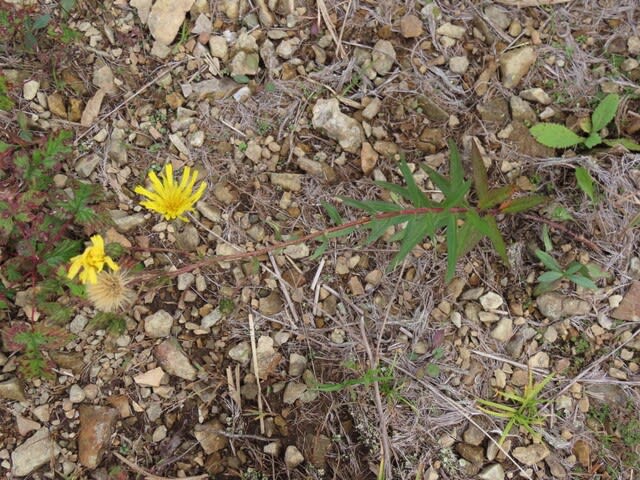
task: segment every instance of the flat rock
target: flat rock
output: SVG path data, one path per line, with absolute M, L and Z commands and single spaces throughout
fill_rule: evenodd
M 505 52 L 500 58 L 500 67 L 503 84 L 505 88 L 512 88 L 518 85 L 521 80 L 528 72 L 531 67 L 535 62 L 537 58 L 537 54 L 533 47 L 528 46 Z
M 549 449 L 543 444 L 534 444 L 524 447 L 517 447 L 513 450 L 512 455 L 518 460 L 527 466 L 531 466 L 545 459 L 550 453 Z
M 302 188 L 302 182 L 303 175 L 299 174 L 289 173 L 269 173 L 270 177 L 271 183 L 275 185 L 280 187 L 286 191 L 299 192 Z
M 200 243 L 200 236 L 198 230 L 194 225 L 189 224 L 183 227 L 185 228 L 180 232 L 175 233 L 176 243 L 176 247 L 183 250 L 193 252 L 191 251 L 195 251 Z
M 36 96 L 38 92 L 40 86 L 40 82 L 36 80 L 31 80 L 26 82 L 23 86 L 23 98 L 26 100 L 33 100 Z
M 365 175 L 369 175 L 375 168 L 379 157 L 379 155 L 374 149 L 369 142 L 363 142 L 360 155 L 361 170 Z
M 283 403 L 290 405 L 294 403 L 306 392 L 308 388 L 306 384 L 295 382 L 289 382 L 285 388 L 283 395 Z
M 53 93 L 47 97 L 47 102 L 49 109 L 51 113 L 61 118 L 67 119 L 67 112 L 63 96 L 58 93 Z
M 479 300 L 482 306 L 485 310 L 495 310 L 499 308 L 503 305 L 503 300 L 501 296 L 493 292 L 489 292 L 481 296 Z
M 421 19 L 415 15 L 406 15 L 401 19 L 400 24 L 401 33 L 404 38 L 411 38 L 420 37 L 423 33 L 423 25 Z
M 105 449 L 109 446 L 114 427 L 119 414 L 116 409 L 108 407 L 82 405 L 79 407 L 80 419 L 80 427 L 78 435 L 78 457 L 81 464 L 85 467 L 91 469 L 95 469 L 99 464 L 102 458 Z
M 386 75 L 391 69 L 396 59 L 396 53 L 391 42 L 387 40 L 378 40 L 374 46 L 372 54 L 372 68 L 380 75 Z
M 118 91 L 114 81 L 114 77 L 113 73 L 111 69 L 107 64 L 104 64 L 99 67 L 95 69 L 93 74 L 92 83 L 96 86 L 101 90 L 108 94 L 114 94 Z
M 340 111 L 338 99 L 333 98 L 325 100 L 318 100 L 313 108 L 313 116 L 312 121 L 313 127 L 322 131 L 328 136 L 338 142 L 342 149 L 350 153 L 357 153 L 363 141 L 363 133 L 359 123 L 354 119 L 344 114 Z
M 551 105 L 552 101 L 551 97 L 542 89 L 537 87 L 521 91 L 519 95 L 523 99 L 531 101 L 544 105 Z
M 299 376 L 303 374 L 305 370 L 307 365 L 307 361 L 306 357 L 297 353 L 292 353 L 289 358 L 289 365 L 288 374 L 291 376 Z
M 20 380 L 16 378 L 12 378 L 2 382 L 0 382 L 0 398 L 22 402 L 26 401 L 24 390 L 24 386 Z
M 135 383 L 142 386 L 155 387 L 159 387 L 162 383 L 166 376 L 164 372 L 161 367 L 157 367 L 146 372 L 136 375 L 133 379 Z
M 191 381 L 196 380 L 197 371 L 191 364 L 188 358 L 182 350 L 176 339 L 172 338 L 164 341 L 154 349 L 154 355 L 162 367 L 164 371 L 171 375 L 176 376 Z
M 146 219 L 142 213 L 134 213 L 136 214 L 129 215 L 119 216 L 121 215 L 112 216 L 116 229 L 120 232 L 128 232 L 144 224 Z
M 259 70 L 259 53 L 239 51 L 234 56 L 230 64 L 230 72 L 232 76 L 252 75 L 252 76 L 257 74 Z
M 464 36 L 467 30 L 465 27 L 454 25 L 448 22 L 446 22 L 437 28 L 436 32 L 437 34 L 446 36 L 450 38 L 457 39 L 462 39 Z
M 531 124 L 536 123 L 537 119 L 537 115 L 529 103 L 518 96 L 513 95 L 510 99 L 509 103 L 513 120 L 524 122 L 527 122 Z
M 454 56 L 449 59 L 449 68 L 452 73 L 460 74 L 464 74 L 467 70 L 470 64 L 469 60 L 467 56 Z
M 242 365 L 248 365 L 251 354 L 251 347 L 248 341 L 243 341 L 230 349 L 228 353 L 229 357 Z
M 540 313 L 551 320 L 556 321 L 564 318 L 587 315 L 591 311 L 591 307 L 589 303 L 583 300 L 569 297 L 553 292 L 542 294 L 535 300 Z
M 612 311 L 611 316 L 612 317 L 619 320 L 630 321 L 640 321 L 640 281 L 634 281 L 631 286 L 625 294 L 619 305 Z
M 117 165 L 122 165 L 126 163 L 128 158 L 127 145 L 126 132 L 122 129 L 116 127 L 112 130 L 108 145 L 108 157 Z
M 194 435 L 205 453 L 208 455 L 219 451 L 225 448 L 227 444 L 227 438 L 219 433 L 225 431 L 225 428 L 219 421 L 215 420 L 201 425 L 196 425 L 194 429 Z
M 16 427 L 18 432 L 21 436 L 25 436 L 33 431 L 39 430 L 42 427 L 39 423 L 22 416 L 23 415 L 16 415 Z
M 92 153 L 83 157 L 76 163 L 75 168 L 76 171 L 80 177 L 87 178 L 90 176 L 101 161 L 101 157 L 96 154 Z
M 506 342 L 512 337 L 513 333 L 513 323 L 512 319 L 508 317 L 504 317 L 499 321 L 490 334 L 492 338 L 501 342 Z
M 274 348 L 274 341 L 270 336 L 263 335 L 258 338 L 256 349 L 256 353 L 258 368 L 258 377 L 262 380 L 266 379 L 276 368 L 282 357 Z
M 504 480 L 505 476 L 504 470 L 501 464 L 496 463 L 488 466 L 483 469 L 478 475 L 478 479 L 483 480 Z
M 139 17 L 142 23 L 145 24 L 147 23 L 153 0 L 130 0 L 130 6 L 136 8 Z
M 279 293 L 274 290 L 267 296 L 259 299 L 259 305 L 258 310 L 264 315 L 270 316 L 275 315 L 281 312 L 283 308 L 283 302 L 281 297 Z
M 151 8 L 148 18 L 148 26 L 152 35 L 157 42 L 164 45 L 170 45 L 175 38 L 188 12 L 193 4 L 195 0 L 157 0 Z
M 474 464 L 482 464 L 484 460 L 484 448 L 480 446 L 463 443 L 458 443 L 456 446 L 456 450 L 461 457 L 470 462 Z
M 19 446 L 15 448 L 11 455 L 11 460 L 12 464 L 11 471 L 12 475 L 17 476 L 26 476 L 53 459 L 57 455 L 58 451 L 57 447 L 51 438 L 48 428 L 42 428 L 36 432 Z

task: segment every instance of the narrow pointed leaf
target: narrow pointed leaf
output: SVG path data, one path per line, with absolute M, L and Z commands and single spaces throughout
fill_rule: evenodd
M 509 261 L 504 240 L 497 226 L 495 218 L 491 216 L 480 217 L 475 211 L 469 210 L 467 213 L 467 220 L 471 222 L 473 226 L 485 236 L 487 236 L 493 245 L 496 251 L 505 265 L 509 265 Z
M 591 201 L 592 203 L 595 202 L 595 194 L 594 181 L 589 172 L 586 168 L 582 167 L 577 167 L 575 171 L 576 180 L 579 187 L 587 196 Z
M 412 219 L 408 222 L 402 242 L 399 250 L 392 260 L 388 268 L 390 271 L 397 266 L 426 235 L 430 227 L 425 221 L 424 223 L 422 216 L 420 216 Z
M 598 288 L 596 284 L 591 280 L 581 275 L 568 275 L 567 278 L 571 281 L 575 283 L 577 285 L 590 289 L 595 290 Z
M 588 148 L 590 149 L 602 143 L 602 139 L 600 135 L 596 132 L 594 130 L 584 141 L 584 145 Z
M 382 188 L 402 197 L 407 201 L 411 203 L 411 195 L 408 189 L 405 187 L 388 182 L 382 181 L 375 181 L 374 183 Z
M 538 257 L 545 267 L 553 271 L 562 272 L 562 268 L 554 258 L 548 253 L 539 249 L 535 253 L 537 257 Z
M 482 158 L 482 155 L 476 142 L 472 141 L 471 159 L 472 167 L 472 172 L 474 184 L 480 205 L 487 200 L 489 194 L 488 177 L 487 171 Z
M 549 271 L 542 274 L 538 277 L 537 281 L 543 283 L 549 283 L 554 282 L 562 278 L 563 276 L 562 272 L 550 271 Z
M 450 181 L 453 186 L 464 182 L 464 171 L 462 165 L 458 148 L 455 142 L 451 138 L 448 142 L 449 147 L 450 161 Z
M 446 233 L 447 255 L 447 267 L 445 277 L 445 282 L 449 282 L 454 278 L 456 266 L 458 258 L 456 254 L 459 250 L 458 240 L 457 235 L 458 231 L 457 222 L 457 215 L 449 215 Z
M 371 244 L 383 236 L 389 227 L 405 222 L 408 219 L 404 216 L 395 217 L 386 219 L 375 220 L 366 225 L 366 228 L 370 228 L 370 232 L 364 242 L 365 246 Z
M 501 208 L 501 212 L 508 214 L 517 213 L 531 209 L 548 202 L 548 197 L 541 195 L 537 195 L 529 195 L 524 197 L 520 197 L 509 201 L 507 205 Z
M 321 201 L 320 203 L 327 213 L 332 222 L 336 225 L 339 225 L 343 223 L 342 217 L 340 215 L 336 207 L 324 201 Z
M 456 253 L 456 257 L 459 259 L 463 257 L 473 249 L 480 241 L 484 236 L 481 232 L 474 227 L 471 222 L 466 221 L 458 231 L 458 247 L 459 249 Z
M 450 194 L 451 188 L 451 184 L 449 180 L 438 172 L 433 169 L 427 165 L 421 165 L 421 167 L 428 175 L 430 179 L 433 183 L 447 198 Z
M 465 182 L 461 182 L 460 184 L 456 184 L 452 185 L 451 191 L 442 204 L 442 208 L 466 207 L 466 203 L 464 202 L 464 198 L 470 189 L 471 185 L 470 181 Z
M 510 198 L 515 191 L 515 185 L 507 185 L 496 189 L 492 189 L 487 192 L 485 198 L 479 201 L 478 206 L 481 209 L 488 209 L 500 204 L 504 202 Z
M 420 189 L 417 185 L 414 178 L 412 173 L 409 168 L 406 162 L 403 159 L 400 164 L 400 169 L 403 176 L 407 185 L 407 189 L 410 196 L 410 200 L 413 206 L 418 207 L 424 207 L 428 205 L 428 200 L 425 194 Z
M 608 94 L 599 104 L 593 112 L 591 121 L 592 125 L 592 132 L 599 132 L 611 122 L 615 116 L 620 102 L 620 97 L 616 94 Z
M 328 247 L 328 243 L 327 239 L 323 239 L 319 246 L 318 246 L 309 258 L 310 260 L 314 260 L 322 256 L 326 251 Z

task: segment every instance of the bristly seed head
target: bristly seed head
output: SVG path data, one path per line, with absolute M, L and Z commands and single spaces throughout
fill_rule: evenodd
M 87 284 L 87 293 L 89 299 L 97 309 L 106 312 L 112 312 L 123 309 L 132 304 L 135 299 L 136 293 L 129 287 L 130 279 L 127 271 L 120 270 L 118 271 L 103 271 L 98 274 L 96 284 Z

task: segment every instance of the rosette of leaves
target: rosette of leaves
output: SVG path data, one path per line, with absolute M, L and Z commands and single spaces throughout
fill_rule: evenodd
M 546 201 L 546 197 L 539 195 L 529 195 L 514 197 L 516 186 L 509 185 L 498 188 L 489 188 L 487 171 L 478 148 L 474 143 L 472 153 L 472 180 L 466 180 L 456 143 L 450 141 L 449 172 L 448 178 L 426 165 L 420 165 L 434 184 L 443 193 L 443 201 L 436 201 L 430 198 L 418 187 L 408 166 L 403 159 L 398 166 L 407 186 L 386 182 L 375 182 L 379 186 L 389 192 L 400 201 L 369 200 L 365 201 L 340 197 L 345 205 L 365 211 L 369 216 L 362 226 L 370 231 L 363 244 L 368 245 L 380 239 L 391 226 L 402 226 L 390 240 L 400 242 L 400 248 L 387 268 L 392 269 L 402 262 L 411 251 L 427 237 L 436 243 L 436 235 L 444 231 L 446 236 L 447 266 L 445 278 L 447 282 L 453 278 L 458 260 L 474 248 L 483 238 L 487 237 L 504 263 L 509 264 L 505 241 L 499 230 L 496 218 L 498 214 L 518 213 L 535 207 Z M 349 234 L 358 227 L 351 226 L 340 231 L 335 231 L 320 238 L 321 244 L 315 255 L 320 254 L 326 250 L 329 239 Z M 340 226 L 342 219 L 336 208 L 327 204 L 323 204 L 333 222 Z M 468 198 L 473 184 L 475 191 L 476 202 L 472 204 Z
M 621 145 L 632 151 L 640 151 L 640 144 L 626 138 L 604 139 L 599 134 L 615 117 L 621 98 L 616 94 L 608 94 L 597 106 L 590 117 L 581 122 L 580 127 L 587 135 L 586 137 L 577 134 L 563 125 L 550 122 L 538 123 L 530 128 L 530 132 L 539 143 L 552 148 L 567 148 L 582 145 L 589 149 L 603 143 L 608 146 Z

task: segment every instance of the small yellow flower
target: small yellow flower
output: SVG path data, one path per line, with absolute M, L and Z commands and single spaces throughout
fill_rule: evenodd
M 188 211 L 193 211 L 194 205 L 202 196 L 206 187 L 204 181 L 199 185 L 195 193 L 193 191 L 198 174 L 194 169 L 193 173 L 189 167 L 185 167 L 179 184 L 173 179 L 173 170 L 172 166 L 169 162 L 165 167 L 162 177 L 162 183 L 154 171 L 150 171 L 148 176 L 153 187 L 151 191 L 141 186 L 135 186 L 135 192 L 148 198 L 150 200 L 145 200 L 139 203 L 148 209 L 162 214 L 166 220 L 171 220 L 177 218 L 186 222 L 189 220 L 183 214 Z
M 103 238 L 99 235 L 95 235 L 91 237 L 92 245 L 86 248 L 82 254 L 71 258 L 71 265 L 68 274 L 68 278 L 72 279 L 80 272 L 79 278 L 82 283 L 87 284 L 93 284 L 97 283 L 97 273 L 101 272 L 106 264 L 114 271 L 119 270 L 119 267 L 109 256 L 105 255 Z
M 119 310 L 123 310 L 131 304 L 132 304 L 136 296 L 135 292 L 129 287 L 130 279 L 128 272 L 121 270 L 116 272 L 109 272 L 103 271 L 97 274 L 97 283 L 87 285 L 87 294 L 89 299 L 95 306 L 99 310 L 106 312 L 113 312 Z

